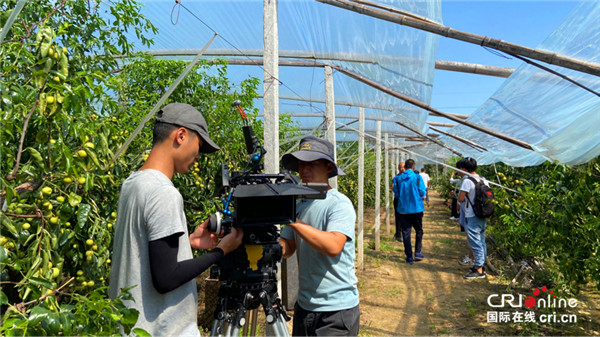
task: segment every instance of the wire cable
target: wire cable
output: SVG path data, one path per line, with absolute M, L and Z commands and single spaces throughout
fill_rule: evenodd
M 289 90 L 300 99 L 307 100 L 299 94 L 286 84 L 278 78 L 274 76 L 266 70 L 263 66 L 259 64 L 253 59 L 249 56 L 245 54 L 236 46 L 226 38 L 220 34 L 219 34 L 209 25 L 205 22 L 197 15 L 184 5 L 182 4 L 180 0 L 175 0 L 175 2 L 179 3 L 181 7 L 187 11 L 191 15 L 199 21 L 206 27 L 214 33 L 218 35 L 222 40 L 234 49 L 239 52 L 239 54 L 243 56 L 252 62 L 253 62 L 265 72 L 280 84 Z

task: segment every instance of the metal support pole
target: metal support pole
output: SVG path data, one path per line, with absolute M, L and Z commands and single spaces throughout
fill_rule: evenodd
M 394 151 L 395 143 L 395 142 L 393 138 L 390 139 L 391 145 L 391 149 L 390 160 L 388 164 L 390 167 L 390 184 L 389 188 L 391 188 L 393 184 L 393 179 L 395 176 L 397 172 L 397 166 L 395 166 L 394 155 L 395 149 Z M 395 206 L 393 202 L 394 200 L 394 196 L 392 193 L 391 198 L 392 203 L 391 207 L 394 217 L 392 221 L 394 221 L 394 229 L 395 227 Z M 390 234 L 388 231 L 388 235 Z
M 358 164 L 358 215 L 358 224 L 357 237 L 358 257 L 357 266 L 359 270 L 364 270 L 364 231 L 363 227 L 364 205 L 364 133 L 365 125 L 364 112 L 364 108 L 359 108 L 359 132 L 358 153 L 359 157 Z
M 335 104 L 334 91 L 333 74 L 331 66 L 325 66 L 325 91 L 326 113 L 326 135 L 327 139 L 334 145 L 334 159 L 337 161 L 336 131 L 335 126 Z M 329 183 L 332 188 L 337 188 L 337 177 L 329 178 Z
M 278 50 L 278 4 L 277 0 L 265 0 L 263 3 L 263 28 L 264 50 L 264 134 L 264 146 L 267 152 L 264 159 L 265 173 L 279 173 L 279 167 L 279 82 L 278 67 L 279 63 Z
M 376 170 L 375 197 L 375 220 L 374 224 L 375 228 L 375 251 L 380 251 L 380 209 L 381 199 L 380 195 L 381 185 L 381 121 L 377 121 L 376 138 L 375 148 L 376 158 Z
M 263 0 L 263 30 L 264 52 L 264 64 L 263 81 L 264 93 L 263 98 L 264 120 L 264 147 L 266 151 L 264 159 L 264 173 L 279 173 L 279 82 L 279 76 L 278 69 L 279 65 L 278 24 L 278 4 L 277 0 Z M 282 271 L 280 266 L 277 271 L 278 284 L 277 285 L 278 291 L 281 295 L 282 291 L 281 275 Z
M 384 174 L 385 180 L 384 178 L 385 197 L 386 229 L 386 235 L 389 236 L 390 232 L 390 192 L 389 159 L 389 147 L 388 143 L 389 141 L 389 137 L 388 133 L 385 133 L 384 138 Z
M 394 170 L 397 174 L 397 168 L 399 163 L 401 159 L 401 154 L 399 150 L 395 148 L 394 153 Z M 399 143 L 399 139 L 395 139 L 394 142 L 394 146 L 397 146 Z

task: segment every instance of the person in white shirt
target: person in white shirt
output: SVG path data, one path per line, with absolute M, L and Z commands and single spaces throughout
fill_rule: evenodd
M 426 169 L 423 167 L 422 169 L 421 167 L 421 172 L 420 174 L 426 187 L 426 199 L 425 199 L 427 207 L 429 207 L 429 197 L 428 192 L 430 185 L 430 176 L 426 173 Z
M 464 179 L 459 192 L 458 200 L 464 208 L 464 225 L 467 235 L 469 245 L 473 252 L 474 258 L 474 265 L 464 277 L 468 279 L 481 278 L 486 278 L 484 267 L 487 256 L 487 250 L 485 238 L 486 222 L 486 218 L 480 218 L 475 215 L 472 205 L 475 199 L 475 183 L 470 179 Z M 469 173 L 470 176 L 478 180 L 482 178 L 476 173 L 477 163 L 475 159 L 471 158 L 465 158 L 464 166 L 463 170 Z M 459 175 L 466 175 L 458 171 Z M 483 179 L 484 182 L 487 186 L 487 181 Z

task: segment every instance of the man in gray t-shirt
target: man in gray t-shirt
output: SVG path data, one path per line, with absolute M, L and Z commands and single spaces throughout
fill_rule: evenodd
M 347 197 L 335 189 L 329 187 L 325 200 L 298 200 L 297 205 L 297 222 L 286 225 L 282 231 L 280 240 L 284 258 L 290 257 L 295 251 L 298 256 L 299 272 L 299 285 L 298 300 L 294 309 L 293 336 L 354 336 L 358 335 L 360 318 L 359 299 L 354 264 L 355 257 L 354 240 L 355 235 L 354 230 L 356 215 L 352 204 Z M 333 156 L 333 144 L 325 140 L 312 136 L 306 136 L 300 142 L 299 150 L 282 156 L 282 165 L 287 169 L 298 172 L 302 182 L 328 183 L 328 178 L 345 174 L 335 163 Z
M 134 301 L 124 301 L 125 305 L 140 312 L 135 328 L 142 328 L 154 336 L 200 336 L 197 324 L 197 295 L 195 277 L 240 245 L 243 235 L 242 231 L 234 229 L 217 244 L 217 236 L 207 231 L 208 219 L 190 235 L 187 229 L 187 223 L 183 207 L 183 198 L 171 181 L 174 173 L 186 173 L 199 158 L 200 153 L 211 153 L 220 149 L 209 137 L 206 123 L 201 113 L 189 104 L 173 103 L 164 107 L 158 114 L 154 128 L 152 149 L 144 165 L 126 179 L 121 188 L 119 199 L 113 249 L 113 263 L 111 269 L 109 297 L 116 298 L 124 287 L 133 287 L 129 291 Z M 212 249 L 210 252 L 194 259 L 191 249 Z

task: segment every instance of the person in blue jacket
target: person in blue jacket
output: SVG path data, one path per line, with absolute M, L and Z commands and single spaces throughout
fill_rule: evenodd
M 414 171 L 415 162 L 412 158 L 405 161 L 405 170 L 401 175 L 394 177 L 393 191 L 394 195 L 398 196 L 398 201 L 396 207 L 396 212 L 399 213 L 406 258 L 406 263 L 413 264 L 414 260 L 419 261 L 426 257 L 420 252 L 422 248 L 423 228 L 422 223 L 424 208 L 424 200 L 426 196 L 426 187 L 421 176 Z M 414 259 L 413 256 L 411 242 L 411 228 L 415 229 L 416 234 Z

